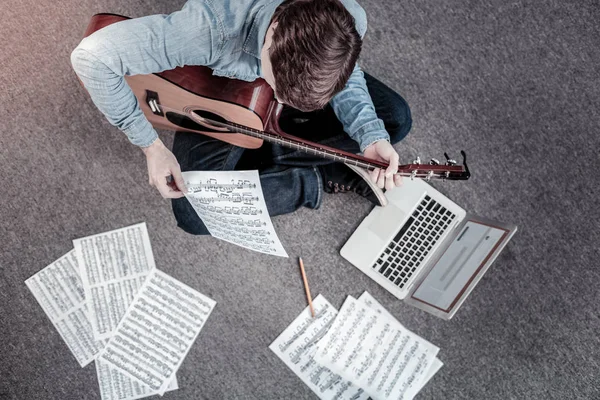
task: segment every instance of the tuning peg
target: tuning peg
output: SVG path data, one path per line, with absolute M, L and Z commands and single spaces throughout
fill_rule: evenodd
M 413 170 L 411 173 L 410 178 L 411 180 L 415 180 L 413 179 L 415 178 L 417 174 L 417 170 Z
M 421 160 L 419 156 L 417 156 L 417 157 L 414 161 L 413 159 L 413 164 L 421 164 Z
M 456 160 L 452 159 L 450 159 L 447 153 L 444 153 L 444 155 L 446 159 L 446 165 L 452 166 L 457 164 Z
M 433 176 L 434 172 L 433 171 L 429 171 L 429 172 L 426 177 L 427 178 L 425 178 L 427 182 L 429 182 Z
M 440 164 L 439 160 L 438 160 L 434 158 L 432 158 L 429 163 L 431 165 L 438 165 Z

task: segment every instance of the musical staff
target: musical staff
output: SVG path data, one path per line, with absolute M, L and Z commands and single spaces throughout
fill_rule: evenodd
M 320 294 L 313 301 L 313 306 L 316 314 L 313 319 L 308 306 L 269 347 L 321 400 L 366 400 L 369 396 L 361 389 L 314 361 L 313 356 L 316 350 L 316 343 L 327 333 L 338 313 L 336 309 Z
M 81 366 L 84 367 L 92 361 L 105 344 L 105 340 L 94 340 L 92 326 L 89 319 L 77 260 L 74 249 L 25 281 L 26 284 Z
M 238 179 L 236 183 L 234 179 L 231 180 L 231 183 L 218 183 L 216 179 L 210 177 L 206 183 L 199 182 L 188 187 L 188 193 L 198 193 L 204 191 L 217 192 L 221 192 L 230 193 L 237 189 L 252 189 L 256 188 L 256 184 L 252 183 L 248 180 L 244 180 Z
M 158 394 L 158 392 L 152 390 L 146 386 L 142 385 L 137 381 L 131 379 L 126 375 L 120 372 L 117 368 L 105 361 L 97 360 L 95 362 L 100 391 L 102 400 L 133 400 Z M 167 391 L 175 390 L 179 388 L 177 380 L 175 376 L 168 386 Z
M 439 368 L 442 364 L 435 358 L 439 349 L 406 329 L 402 325 L 379 309 L 377 310 L 376 301 L 366 293 L 363 301 L 348 297 L 327 333 L 317 344 L 313 360 L 364 390 L 373 400 L 412 399 L 425 383 Z
M 220 193 L 215 197 L 194 197 L 192 203 L 209 204 L 219 202 L 241 203 L 247 205 L 253 205 L 260 200 L 258 196 L 253 196 L 248 193 L 241 194 L 237 193 Z
M 403 391 L 407 389 L 410 385 L 414 385 L 413 392 L 418 393 L 438 371 L 443 365 L 442 361 L 436 356 L 429 364 L 427 356 L 422 355 L 416 368 L 412 372 L 411 376 L 402 384 Z M 358 299 L 361 302 L 385 318 L 389 323 L 389 330 L 393 327 L 397 329 L 405 329 L 403 325 L 390 314 L 377 300 L 373 298 L 371 294 L 365 291 Z M 429 351 L 436 353 L 439 351 L 438 347 L 424 339 L 419 337 L 421 345 Z M 387 330 L 381 332 L 381 335 L 376 338 L 376 345 L 381 346 Z M 375 346 L 373 353 L 378 350 Z M 423 369 L 423 375 L 421 371 Z
M 81 278 L 86 299 L 89 299 L 91 320 L 94 338 L 98 340 L 110 337 L 148 274 L 155 268 L 154 260 L 145 222 L 127 227 L 79 239 L 73 241 L 78 262 L 82 267 L 82 274 Z
M 188 189 L 186 197 L 213 237 L 256 251 L 279 256 L 287 257 L 274 229 L 267 210 L 259 180 L 258 171 L 194 171 L 183 173 Z
M 127 376 L 161 395 L 167 390 L 177 371 L 214 307 L 216 302 L 155 268 L 145 281 L 111 338 L 98 356 L 99 362 L 108 364 Z

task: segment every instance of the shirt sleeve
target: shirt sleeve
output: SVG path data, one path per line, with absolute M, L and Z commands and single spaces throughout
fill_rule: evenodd
M 123 77 L 129 75 L 157 73 L 185 65 L 210 65 L 219 55 L 223 41 L 223 32 L 215 14 L 205 3 L 189 1 L 181 10 L 168 15 L 156 15 L 122 21 L 108 26 L 83 39 L 71 54 L 71 62 L 76 73 L 89 93 L 94 103 L 106 117 L 110 123 L 122 130 L 133 144 L 142 147 L 146 147 L 153 143 L 158 137 L 156 132 L 143 113 L 135 96 Z
M 391 140 L 385 128 L 383 121 L 377 117 L 374 106 L 366 85 L 363 72 L 357 64 L 354 69 L 344 89 L 335 95 L 330 103 L 336 115 L 351 138 L 358 142 L 361 152 L 371 144 L 380 140 Z

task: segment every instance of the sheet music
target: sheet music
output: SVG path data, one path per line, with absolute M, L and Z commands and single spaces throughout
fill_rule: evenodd
M 431 349 L 421 338 L 407 330 L 399 327 L 389 319 L 349 295 L 333 324 L 324 337 L 317 344 L 317 351 L 314 357 L 315 361 L 365 390 L 374 400 L 385 399 L 411 399 L 417 392 L 439 349 Z
M 366 291 L 357 299 L 395 323 L 397 329 L 404 329 L 404 326 L 387 311 L 377 300 L 373 298 L 371 294 Z M 438 358 L 436 356 L 430 367 L 425 374 L 424 378 L 421 383 L 416 392 L 419 392 L 439 370 L 443 366 L 443 362 Z M 430 347 L 431 351 L 437 352 L 437 347 L 431 343 L 421 338 L 421 339 L 425 345 Z
M 171 381 L 216 303 L 211 299 L 162 272 L 155 269 L 147 278 L 110 340 L 98 356 L 99 362 L 106 362 L 137 381 L 162 395 Z
M 269 347 L 321 400 L 363 400 L 368 398 L 367 394 L 361 389 L 333 373 L 328 369 L 319 365 L 312 359 L 316 349 L 316 342 L 323 337 L 331 325 L 337 314 L 337 310 L 321 295 L 312 300 L 316 318 L 311 317 L 309 306 L 300 314 Z
M 89 316 L 91 320 L 94 338 L 98 340 L 110 338 L 135 295 L 149 273 L 156 268 L 145 222 L 135 225 L 79 239 L 73 241 L 81 273 L 81 277 L 86 298 L 89 305 Z
M 25 283 L 32 293 L 67 345 L 79 364 L 83 367 L 91 362 L 105 344 L 105 340 L 97 341 L 93 339 L 92 328 L 87 313 L 84 291 L 79 273 L 79 268 L 74 250 L 72 250 L 25 281 Z
M 212 236 L 240 246 L 249 249 L 268 254 L 284 257 L 288 257 L 273 227 L 262 192 L 258 171 L 200 171 L 182 172 L 188 191 L 186 197 L 202 220 Z
M 131 379 L 126 375 L 122 373 L 117 369 L 109 364 L 100 360 L 95 361 L 101 396 L 102 400 L 133 400 L 158 394 L 157 391 L 150 391 L 146 386 L 142 385 L 135 380 Z M 167 389 L 168 392 L 179 388 L 176 377 L 174 377 Z

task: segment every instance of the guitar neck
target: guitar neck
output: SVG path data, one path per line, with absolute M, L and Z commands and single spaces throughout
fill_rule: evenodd
M 290 148 L 295 149 L 327 159 L 352 165 L 366 169 L 370 171 L 376 169 L 386 169 L 390 166 L 388 163 L 341 151 L 312 142 L 302 140 L 293 136 L 270 133 L 253 129 L 248 127 L 233 123 L 227 123 L 230 130 L 262 139 L 266 141 Z M 463 166 L 454 165 L 454 161 L 446 165 L 432 164 L 420 164 L 420 161 L 416 161 L 412 164 L 400 165 L 396 173 L 397 175 L 415 178 L 423 178 L 427 180 L 434 178 L 443 179 L 464 180 L 469 178 L 470 174 L 466 165 L 466 154 L 462 152 L 464 164 Z
M 357 166 L 368 170 L 372 170 L 378 168 L 387 168 L 389 164 L 375 160 L 370 159 L 360 156 L 342 152 L 311 142 L 299 140 L 291 136 L 287 137 L 276 134 L 257 130 L 233 123 L 227 123 L 230 129 L 235 130 L 235 132 L 244 134 L 259 138 L 271 143 L 298 150 L 324 158 Z
M 298 138 L 281 132 L 277 133 L 262 131 L 228 121 L 217 121 L 201 117 L 192 112 L 188 114 L 189 117 L 199 123 L 223 129 L 230 133 L 238 133 L 258 138 L 271 143 L 298 150 L 324 158 L 356 166 L 370 171 L 376 169 L 388 169 L 389 163 L 364 157 Z M 459 180 L 466 180 L 471 176 L 466 163 L 466 154 L 462 152 L 463 158 L 463 165 L 459 166 L 444 153 L 448 161 L 446 165 L 439 165 L 438 161 L 433 159 L 431 164 L 421 164 L 418 159 L 411 164 L 399 165 L 396 174 L 413 178 L 424 178 L 428 180 L 432 178 Z

